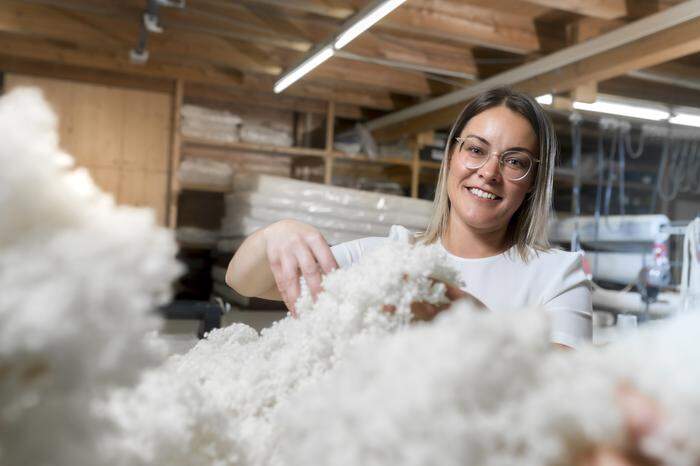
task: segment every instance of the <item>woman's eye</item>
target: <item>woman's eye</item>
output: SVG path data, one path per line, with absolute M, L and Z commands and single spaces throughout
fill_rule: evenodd
M 479 155 L 483 153 L 483 152 L 481 149 L 481 148 L 474 146 L 470 146 L 469 149 L 469 151 L 475 154 L 479 154 Z

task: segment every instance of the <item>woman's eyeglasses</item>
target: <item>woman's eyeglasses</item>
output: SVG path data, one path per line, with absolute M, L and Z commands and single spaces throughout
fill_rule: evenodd
M 497 156 L 499 161 L 499 167 L 503 176 L 512 181 L 518 181 L 524 179 L 530 172 L 534 164 L 539 162 L 539 159 L 532 157 L 529 153 L 517 150 L 507 150 L 501 153 L 489 153 L 483 144 L 466 140 L 468 138 L 456 137 L 457 144 L 456 152 L 467 168 L 472 169 L 478 169 L 484 166 L 492 155 Z

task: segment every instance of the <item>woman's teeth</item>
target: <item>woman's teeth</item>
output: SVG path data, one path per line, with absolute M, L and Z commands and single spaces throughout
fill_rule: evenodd
M 494 200 L 498 198 L 496 195 L 489 193 L 486 192 L 477 188 L 469 188 L 469 191 L 473 194 L 481 198 Z

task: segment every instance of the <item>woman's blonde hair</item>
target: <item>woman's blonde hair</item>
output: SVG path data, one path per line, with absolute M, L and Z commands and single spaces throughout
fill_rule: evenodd
M 504 106 L 524 117 L 530 124 L 538 138 L 539 151 L 533 188 L 509 222 L 507 238 L 509 247 L 514 246 L 522 259 L 527 262 L 531 251 L 544 251 L 550 248 L 548 237 L 548 227 L 552 204 L 553 178 L 555 161 L 558 151 L 558 145 L 552 122 L 544 110 L 531 96 L 506 88 L 497 88 L 484 92 L 476 97 L 464 108 L 451 129 L 448 137 L 440 170 L 433 206 L 433 214 L 426 231 L 418 236 L 419 241 L 429 244 L 443 238 L 448 228 L 450 205 L 447 188 L 447 181 L 452 153 L 455 146 L 455 138 L 459 136 L 471 118 L 490 108 Z

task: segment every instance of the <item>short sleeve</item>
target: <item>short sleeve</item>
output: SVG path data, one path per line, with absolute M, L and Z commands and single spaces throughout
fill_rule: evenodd
M 549 281 L 551 285 L 543 296 L 543 306 L 550 315 L 551 323 L 551 339 L 553 343 L 557 343 L 575 348 L 592 340 L 592 299 L 591 284 L 583 270 L 582 259 L 582 253 L 562 253 Z
M 359 261 L 363 254 L 383 245 L 388 241 L 404 241 L 408 242 L 412 241 L 413 235 L 409 230 L 402 226 L 398 225 L 393 225 L 390 229 L 389 233 L 387 237 L 368 237 L 341 243 L 331 247 L 331 250 L 340 268 L 345 268 Z

